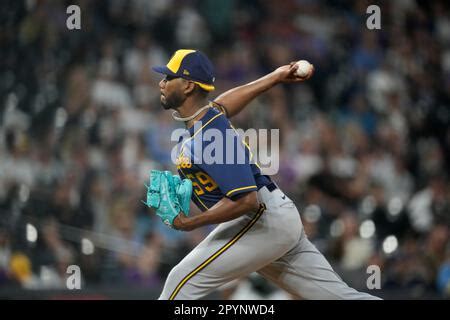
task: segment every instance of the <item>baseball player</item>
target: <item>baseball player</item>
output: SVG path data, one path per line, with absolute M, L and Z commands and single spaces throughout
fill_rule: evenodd
M 303 79 L 294 74 L 297 66 L 293 64 L 282 66 L 258 80 L 227 91 L 211 102 L 207 101 L 208 93 L 214 90 L 214 80 L 213 65 L 201 51 L 183 49 L 175 52 L 166 66 L 154 67 L 154 71 L 166 75 L 160 83 L 161 103 L 164 109 L 173 109 L 173 119 L 184 122 L 190 136 L 182 141 L 177 160 L 178 177 L 168 172 L 153 171 L 147 197 L 147 204 L 155 209 L 166 224 L 178 230 L 189 231 L 205 225 L 218 224 L 216 228 L 170 271 L 159 299 L 199 299 L 232 280 L 257 272 L 293 295 L 307 299 L 380 299 L 366 293 L 359 292 L 349 286 L 337 275 L 324 257 L 307 238 L 296 206 L 268 176 L 262 174 L 257 164 L 251 161 L 252 155 L 244 142 L 240 141 L 231 148 L 223 146 L 223 159 L 232 151 L 235 161 L 240 154 L 245 158 L 245 162 L 231 161 L 212 163 L 205 161 L 195 151 L 196 147 L 207 148 L 211 142 L 201 138 L 201 133 L 213 129 L 223 134 L 224 139 L 240 139 L 228 119 L 242 110 L 252 99 L 279 83 L 298 83 L 312 76 L 313 70 Z M 190 198 L 203 213 L 193 216 L 188 216 Z

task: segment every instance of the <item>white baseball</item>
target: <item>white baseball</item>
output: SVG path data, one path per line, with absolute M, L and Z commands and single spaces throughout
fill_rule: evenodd
M 295 73 L 296 76 L 301 77 L 305 77 L 311 72 L 312 66 L 308 61 L 304 60 L 299 60 L 301 61 L 296 62 L 296 64 L 298 67 Z

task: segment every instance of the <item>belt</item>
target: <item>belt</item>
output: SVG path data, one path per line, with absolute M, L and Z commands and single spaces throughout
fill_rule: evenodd
M 273 192 L 274 190 L 278 189 L 277 185 L 273 182 L 269 183 L 269 184 L 265 186 L 269 191 L 269 192 Z

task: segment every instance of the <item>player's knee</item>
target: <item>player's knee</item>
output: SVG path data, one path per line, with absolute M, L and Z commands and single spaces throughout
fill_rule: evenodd
M 172 268 L 167 277 L 166 281 L 166 285 L 170 284 L 172 286 L 176 286 L 183 276 L 181 275 L 181 271 L 179 267 L 177 266 L 176 266 Z
M 179 264 L 172 268 L 167 277 L 166 283 L 170 283 L 173 286 L 178 286 L 179 283 L 183 282 L 183 281 L 189 274 L 192 269 L 188 269 Z
M 177 266 L 175 266 L 169 273 L 165 281 L 164 287 L 160 296 L 157 300 L 167 300 L 169 299 L 171 294 L 176 288 L 181 281 L 182 277 L 180 274 L 179 269 L 178 271 Z
M 195 274 L 194 276 L 190 276 L 193 270 L 189 270 L 181 265 L 176 265 L 170 272 L 168 276 L 162 293 L 160 299 L 166 300 L 171 299 L 194 300 L 202 298 L 214 289 L 216 286 L 205 282 L 205 278 L 200 274 Z

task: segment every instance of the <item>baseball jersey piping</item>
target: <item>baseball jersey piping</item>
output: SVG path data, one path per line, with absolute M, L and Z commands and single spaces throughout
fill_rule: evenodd
M 254 159 L 253 158 L 253 154 L 250 148 L 250 147 L 247 142 L 243 139 L 242 138 L 242 142 L 244 145 L 248 150 L 250 156 L 250 160 Z M 230 127 L 233 129 L 237 136 L 239 136 L 238 132 L 237 131 L 233 125 L 229 122 Z M 261 168 L 259 164 L 258 164 L 256 160 L 254 163 L 261 171 Z
M 242 187 L 234 189 L 229 191 L 226 195 L 228 197 L 233 193 L 238 191 L 250 189 L 254 188 L 258 188 L 257 187 L 256 185 L 252 185 L 250 186 Z
M 192 137 L 189 138 L 184 141 L 181 147 L 182 152 L 183 151 L 184 145 L 189 141 L 193 139 L 201 130 L 218 117 L 224 113 L 220 112 L 209 120 L 200 128 L 194 133 Z
M 190 279 L 195 275 L 202 270 L 217 258 L 224 252 L 228 249 L 242 237 L 257 221 L 265 210 L 266 208 L 265 204 L 261 204 L 259 209 L 257 213 L 247 225 L 227 243 L 223 246 L 195 269 L 186 276 L 183 279 L 177 286 L 171 295 L 170 294 L 169 300 L 174 300 L 177 295 L 181 289 L 186 283 Z

